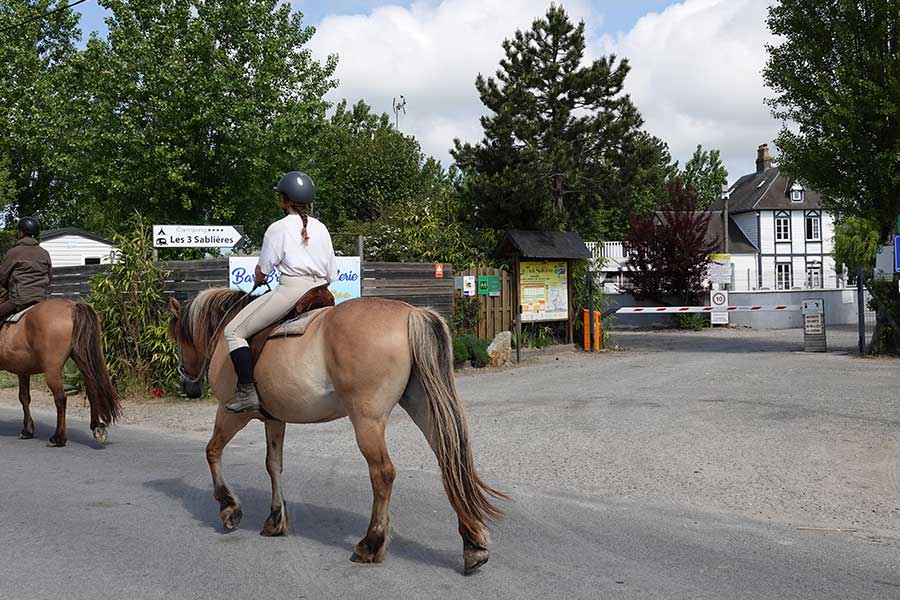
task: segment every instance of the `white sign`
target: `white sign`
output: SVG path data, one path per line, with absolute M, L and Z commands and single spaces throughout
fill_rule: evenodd
M 153 247 L 158 248 L 232 248 L 240 242 L 243 236 L 241 231 L 233 226 L 207 226 L 185 225 L 153 225 Z
M 361 270 L 359 257 L 337 257 L 338 280 L 329 285 L 329 289 L 335 297 L 335 302 L 338 303 L 361 296 Z M 259 257 L 243 257 L 230 256 L 229 261 L 229 288 L 238 289 L 246 292 L 252 290 L 255 270 Z M 268 276 L 269 287 L 274 288 L 279 284 L 280 276 L 277 270 Z M 268 287 L 264 286 L 254 293 L 258 295 L 268 291 Z
M 893 245 L 887 245 L 879 248 L 876 255 L 876 265 L 874 274 L 875 280 L 892 280 L 895 272 L 895 258 L 894 254 L 895 250 Z
M 710 262 L 708 268 L 708 273 L 709 281 L 714 284 L 730 284 L 732 279 L 732 266 L 730 254 L 709 254 Z
M 729 325 L 729 314 L 723 310 L 729 305 L 728 291 L 712 290 L 710 293 L 710 305 L 715 309 L 710 313 L 711 325 Z
M 468 276 L 463 276 L 463 295 L 467 297 L 472 297 L 476 295 L 476 280 L 475 276 L 470 276 L 466 275 Z

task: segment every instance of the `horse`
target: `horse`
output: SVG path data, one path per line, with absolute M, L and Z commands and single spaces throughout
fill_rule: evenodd
M 386 557 L 389 529 L 389 504 L 396 472 L 385 443 L 386 424 L 394 407 L 399 403 L 423 433 L 436 456 L 446 494 L 458 518 L 458 529 L 463 541 L 464 573 L 471 574 L 488 561 L 490 540 L 486 520 L 498 520 L 503 514 L 488 498 L 507 499 L 506 495 L 483 482 L 475 469 L 467 420 L 454 381 L 451 338 L 447 325 L 436 312 L 397 301 L 372 298 L 350 300 L 324 310 L 310 322 L 303 336 L 270 338 L 260 354 L 254 372 L 264 412 L 230 414 L 223 408 L 235 396 L 236 378 L 221 332 L 226 322 L 252 300 L 247 294 L 223 288 L 208 289 L 183 305 L 171 298 L 169 334 L 178 346 L 180 371 L 186 393 L 199 395 L 198 383 L 206 375 L 219 404 L 206 454 L 213 481 L 213 498 L 219 503 L 221 520 L 227 532 L 236 528 L 242 517 L 241 504 L 224 481 L 221 465 L 222 452 L 231 439 L 254 418 L 264 421 L 267 441 L 266 465 L 272 488 L 271 512 L 260 534 L 266 536 L 285 535 L 289 528 L 281 481 L 285 423 L 320 423 L 348 417 L 353 425 L 356 442 L 368 465 L 373 495 L 371 518 L 366 534 L 355 546 L 350 560 L 361 563 L 379 563 Z
M 91 419 L 90 425 L 95 441 L 106 444 L 108 437 L 107 427 L 116 421 L 121 412 L 120 400 L 109 376 L 102 347 L 100 322 L 97 314 L 91 306 L 83 303 L 55 298 L 42 301 L 32 307 L 14 323 L 7 323 L 0 325 L 0 369 L 18 375 L 20 402 L 23 408 L 24 416 L 20 439 L 30 439 L 34 437 L 35 424 L 30 411 L 30 377 L 44 372 L 47 385 L 52 393 L 57 412 L 56 430 L 47 445 L 51 447 L 64 447 L 67 443 L 66 418 L 67 399 L 63 384 L 63 366 L 70 356 L 81 372 L 90 409 Z

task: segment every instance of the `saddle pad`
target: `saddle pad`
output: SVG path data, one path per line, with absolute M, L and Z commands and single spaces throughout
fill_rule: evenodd
M 4 323 L 16 323 L 29 311 L 37 305 L 35 304 L 30 306 L 23 310 L 12 315 L 5 320 Z
M 299 336 L 303 335 L 311 323 L 320 316 L 324 314 L 334 307 L 325 307 L 323 308 L 315 309 L 302 314 L 299 318 L 293 319 L 280 324 L 268 335 L 267 339 L 282 337 Z

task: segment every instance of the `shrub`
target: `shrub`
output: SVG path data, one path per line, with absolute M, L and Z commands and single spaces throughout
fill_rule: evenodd
M 476 331 L 480 321 L 481 307 L 480 300 L 476 297 L 456 297 L 451 318 L 451 330 L 453 334 L 458 336 L 469 335 L 473 335 Z
M 490 358 L 487 352 L 487 348 L 491 342 L 473 335 L 465 335 L 458 338 L 458 341 L 464 345 L 467 351 L 467 357 L 473 367 L 480 368 L 485 366 L 490 363 Z
M 685 330 L 700 331 L 709 325 L 709 319 L 704 315 L 693 313 L 687 313 L 685 314 L 677 314 L 673 315 L 675 325 L 677 329 Z
M 453 344 L 453 356 L 454 366 L 457 368 L 461 367 L 469 357 L 469 352 L 464 341 L 458 338 L 453 338 L 452 342 Z

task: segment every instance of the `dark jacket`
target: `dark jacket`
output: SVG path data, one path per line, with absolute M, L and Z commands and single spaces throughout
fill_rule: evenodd
M 0 286 L 8 292 L 9 299 L 15 302 L 18 306 L 39 301 L 47 297 L 51 280 L 51 260 L 47 251 L 40 247 L 35 239 L 28 237 L 24 237 L 17 242 L 6 254 L 0 266 Z

